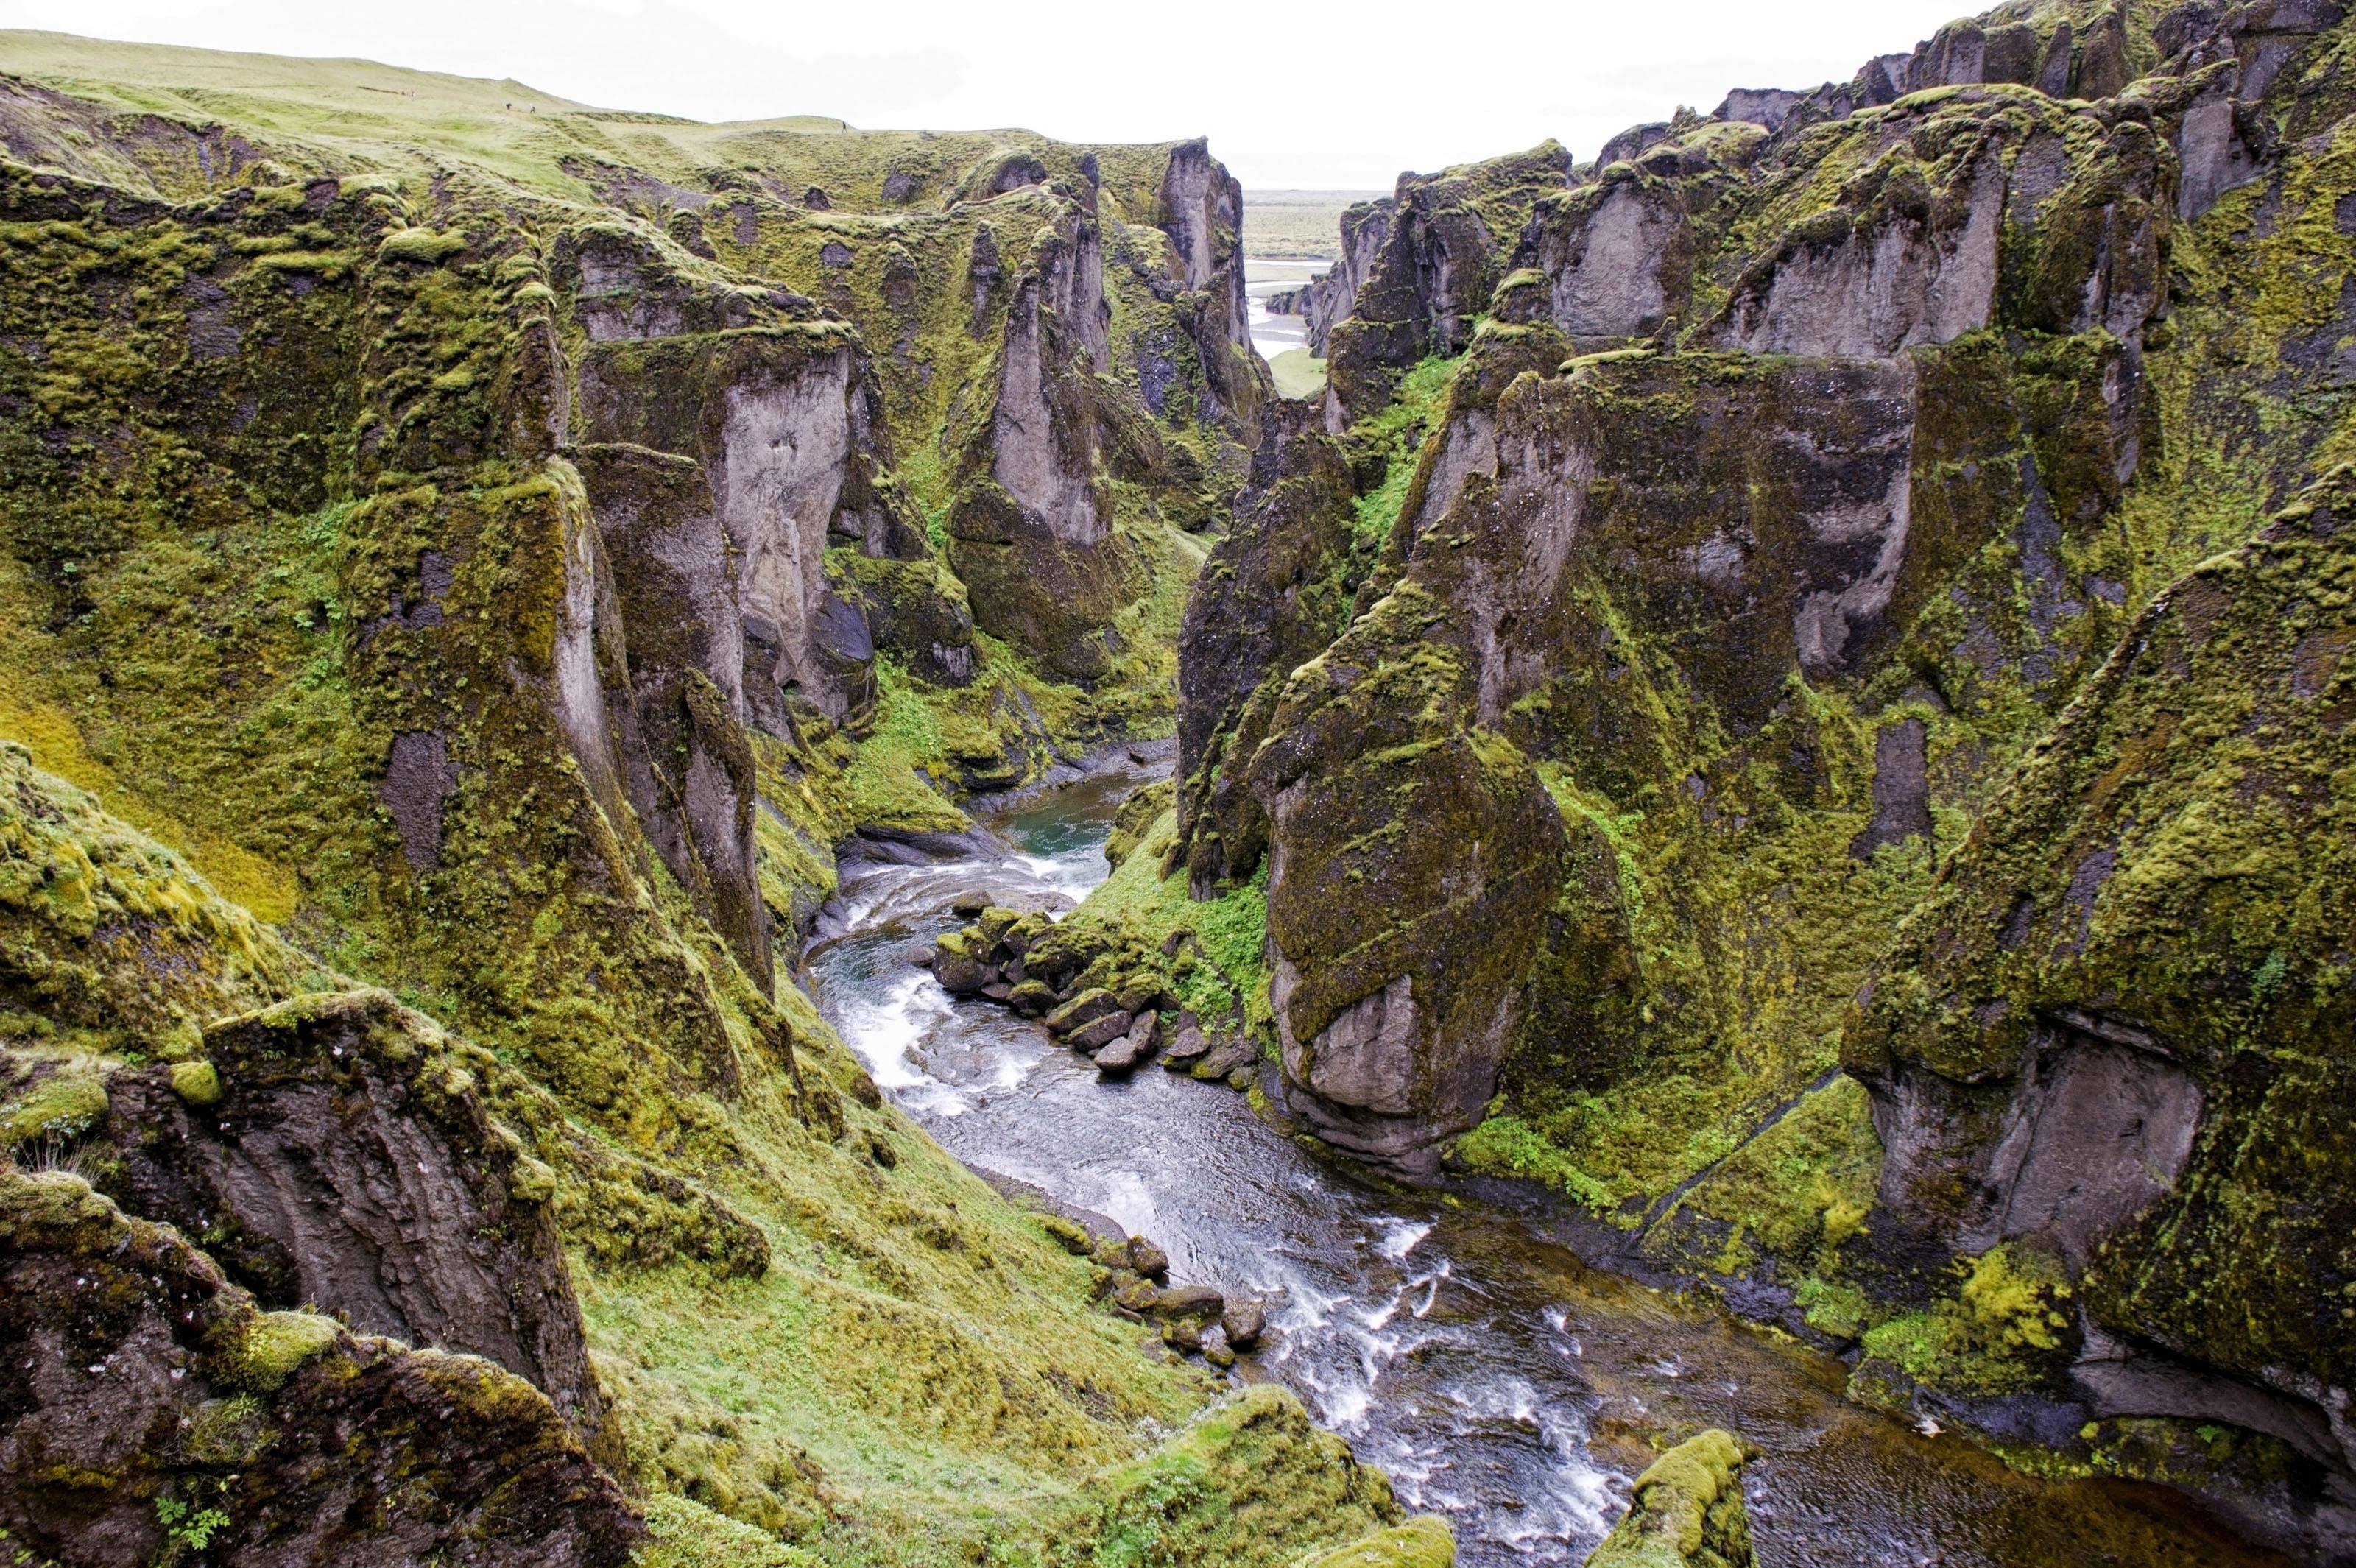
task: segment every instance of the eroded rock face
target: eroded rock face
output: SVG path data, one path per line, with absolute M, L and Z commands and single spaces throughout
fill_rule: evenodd
M 621 1452 L 592 1371 L 560 1237 L 547 1208 L 554 1178 L 491 1120 L 477 1077 L 490 1061 L 380 992 L 358 991 L 305 998 L 218 1023 L 203 1038 L 210 1084 L 196 1104 L 176 1088 L 170 1068 L 122 1069 L 109 1078 L 106 1136 L 120 1164 L 103 1185 L 133 1211 L 200 1241 L 264 1307 L 334 1309 L 356 1330 L 487 1359 L 536 1385 L 587 1445 L 611 1461 Z
M 966 487 L 949 519 L 952 561 L 971 588 L 977 625 L 1016 645 L 1060 675 L 1085 679 L 1102 674 L 1112 648 L 1104 624 L 1122 601 L 1135 563 L 1127 545 L 1112 534 L 1101 432 L 1106 420 L 1094 383 L 1104 309 L 1094 227 L 1079 224 L 1041 246 L 1036 270 L 1025 272 L 1012 287 L 991 411 L 968 443 L 963 461 Z
M 858 510 L 872 432 L 851 348 L 823 336 L 680 336 L 593 352 L 581 369 L 581 403 L 590 435 L 599 443 L 626 443 L 692 459 L 709 485 L 711 515 L 731 556 L 708 559 L 704 575 L 730 580 L 741 622 L 733 632 L 744 663 L 726 682 L 757 720 L 778 733 L 789 732 L 788 694 L 837 720 L 850 719 L 873 703 L 873 645 L 863 628 L 843 629 L 842 601 L 826 574 L 825 553 L 831 534 L 865 531 L 848 513 Z
M 1987 324 L 1994 307 L 1997 243 L 2005 205 L 2002 179 L 1992 160 L 1965 170 L 1936 225 L 1904 208 L 1900 197 L 1880 221 L 1861 228 L 1847 222 L 1827 223 L 1791 237 L 1768 268 L 1747 282 L 1730 306 L 1723 344 L 1754 352 L 1863 357 L 1887 357 L 1917 344 L 1944 343 Z
M 1618 339 L 1651 337 L 1685 314 L 1692 265 L 1692 247 L 1683 200 L 1674 187 L 1625 171 L 1627 176 L 1542 200 L 1516 256 L 1516 265 L 1534 267 L 1545 276 L 1546 316 L 1579 348 L 1610 347 Z
M 1550 141 L 1530 151 L 1430 176 L 1402 175 L 1389 214 L 1389 230 L 1355 294 L 1353 315 L 1329 330 L 1328 428 L 1335 432 L 1385 403 L 1398 374 L 1428 356 L 1457 353 L 1469 340 L 1473 316 L 1485 306 L 1537 200 L 1569 184 L 1569 154 Z
M 1341 255 L 1336 263 L 1313 280 L 1304 292 L 1301 308 L 1312 354 L 1321 358 L 1330 354 L 1333 327 L 1354 315 L 1358 295 L 1389 239 L 1395 220 L 1397 205 L 1388 197 L 1351 205 L 1341 219 Z
M 603 550 L 591 573 L 605 582 L 609 641 L 619 644 L 621 669 L 602 671 L 622 789 L 667 867 L 757 976 L 772 978 L 768 924 L 759 894 L 753 833 L 755 784 L 744 726 L 751 718 L 745 694 L 748 619 L 741 610 L 734 553 L 699 464 L 640 447 L 602 444 L 582 448 L 577 459 L 595 515 Z M 570 652 L 569 664 L 585 660 L 585 645 Z M 571 684 L 586 684 L 584 670 Z
M 2355 877 L 2331 780 L 2355 760 L 2348 715 L 2356 623 L 2336 584 L 2356 568 L 2356 491 L 2341 470 L 2244 548 L 2210 562 L 2158 596 L 1987 816 L 1858 1003 L 1844 1040 L 1843 1062 L 1869 1086 L 1887 1156 L 1881 1198 L 1900 1223 L 1965 1254 L 2010 1238 L 2047 1247 L 2069 1266 L 2093 1336 L 2074 1380 L 2096 1412 L 2224 1420 L 2275 1435 L 2325 1468 L 2329 1484 L 2311 1519 L 2273 1523 L 2345 1543 L 2356 1461 L 2344 1300 L 2356 1153 L 2345 1124 L 2356 1056 L 2336 995 Z M 2227 766 L 2213 747 L 2238 735 Z
M 1212 552 L 1188 602 L 1179 640 L 1179 822 L 1188 847 L 1191 887 L 1202 897 L 1229 880 L 1250 875 L 1264 852 L 1268 831 L 1264 813 L 1245 787 L 1243 763 L 1258 749 L 1285 676 L 1329 643 L 1347 616 L 1344 575 L 1352 539 L 1351 477 L 1347 463 L 1304 403 L 1280 401 L 1270 404 L 1245 509 Z
M 339 1565 L 529 1564 L 543 1568 L 619 1568 L 644 1533 L 634 1514 L 544 1397 L 523 1380 L 477 1357 L 410 1349 L 304 1312 L 266 1313 L 173 1228 L 128 1217 L 69 1174 L 26 1175 L 0 1161 L 0 1523 L 14 1546 L 70 1568 L 115 1568 L 153 1561 L 170 1549 L 162 1501 L 210 1524 L 207 1560 L 244 1568 L 294 1562 Z
M 1250 788 L 1271 825 L 1268 933 L 1274 971 L 1271 991 L 1290 1104 L 1323 1136 L 1351 1151 L 1410 1172 L 1434 1169 L 1432 1146 L 1477 1121 L 1526 1010 L 1525 979 L 1549 929 L 1548 914 L 1564 884 L 1569 850 L 1558 816 L 1529 762 L 1508 743 L 1472 729 L 1463 699 L 1471 671 L 1461 645 L 1412 642 L 1417 628 L 1436 620 L 1439 602 L 1413 583 L 1397 590 L 1324 653 L 1290 674 L 1249 770 Z M 1368 909 L 1387 911 L 1385 924 L 1370 929 Z
M 1248 440 L 1267 393 L 1265 373 L 1250 343 L 1240 235 L 1244 196 L 1240 185 L 1209 153 L 1206 142 L 1195 141 L 1173 148 L 1162 176 L 1155 217 L 1179 262 L 1175 280 L 1186 293 L 1201 295 L 1199 302 L 1181 298 L 1181 314 L 1193 337 L 1207 395 L 1200 417 L 1227 422 Z

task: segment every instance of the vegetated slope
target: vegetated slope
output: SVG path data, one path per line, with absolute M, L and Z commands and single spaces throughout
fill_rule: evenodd
M 1155 1446 L 1215 1390 L 1095 1303 L 1097 1271 L 892 1112 L 791 981 L 792 953 L 854 829 L 960 827 L 958 793 L 1027 776 L 1065 748 L 1169 723 L 1175 617 L 1265 392 L 1242 334 L 1235 187 L 1200 144 L 1085 150 L 1025 136 L 870 135 L 798 123 L 711 128 L 580 109 L 506 84 L 11 35 L 0 112 L 0 914 L 9 1363 L 0 1507 L 11 1547 L 70 1563 L 144 1562 L 168 1549 L 271 1562 L 304 1530 L 325 1561 L 619 1561 L 650 1519 L 649 1561 L 775 1562 L 802 1546 L 884 1563 L 936 1551 L 1088 1553 L 1104 1535 L 1160 1534 L 1184 1561 L 1278 1562 L 1396 1520 L 1386 1487 L 1271 1395 Z M 414 1412 L 357 1443 L 336 1400 L 391 1412 Z
M 1317 289 L 1333 379 L 1321 416 L 1275 423 L 1186 615 L 1177 795 L 1153 874 L 1221 910 L 1265 888 L 1264 1004 L 1249 1011 L 1295 1115 L 1335 1146 L 1412 1173 L 1455 1168 L 1540 1178 L 1621 1225 L 1633 1262 L 1710 1281 L 1743 1310 L 1863 1354 L 1858 1395 L 1969 1426 L 2025 1464 L 2157 1476 L 2222 1496 L 2258 1530 L 2325 1554 L 2349 1550 L 2348 1230 L 2332 1217 L 2351 1171 L 2313 1120 L 2344 1097 L 2346 740 L 2342 529 L 2356 251 L 2356 35 L 2333 4 L 2008 5 L 1815 92 L 1738 91 L 1717 112 L 1635 128 L 1581 166 L 1553 146 L 1423 177 L 1347 216 L 1343 260 Z M 1124 908 L 1183 925 L 1183 909 L 1129 888 Z

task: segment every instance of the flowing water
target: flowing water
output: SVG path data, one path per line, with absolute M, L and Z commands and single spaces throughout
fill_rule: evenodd
M 1932 1437 L 1843 1403 L 1841 1363 L 1740 1328 L 1722 1316 L 1586 1265 L 1537 1205 L 1519 1213 L 1462 1195 L 1393 1190 L 1321 1160 L 1255 1115 L 1242 1094 L 1148 1067 L 1125 1083 L 1100 1083 L 1087 1061 L 993 1004 L 953 1001 L 906 955 L 956 923 L 951 901 L 979 891 L 1003 904 L 1079 898 L 1107 872 L 1100 850 L 1113 810 L 1141 773 L 1090 777 L 988 818 L 976 846 L 960 852 L 845 860 L 841 898 L 805 959 L 820 1006 L 894 1099 L 968 1163 L 1022 1179 L 1153 1238 L 1171 1253 L 1173 1280 L 1271 1297 L 1276 1331 L 1240 1375 L 1281 1379 L 1365 1459 L 1383 1467 L 1409 1507 L 1450 1515 L 1465 1565 L 1578 1563 L 1622 1510 L 1648 1436 L 1718 1424 L 1740 1432 L 1763 1452 L 1745 1475 L 1762 1564 L 1948 1568 L 2258 1563 L 2281 1561 L 2234 1542 L 2172 1492 L 2118 1482 L 2030 1482 L 1954 1437 Z
M 1301 287 L 1326 270 L 1327 263 L 1284 261 L 1246 258 L 1248 329 L 1255 349 L 1264 359 L 1272 360 L 1283 352 L 1308 347 L 1306 322 L 1299 315 L 1277 315 L 1269 311 L 1265 301 L 1275 293 Z

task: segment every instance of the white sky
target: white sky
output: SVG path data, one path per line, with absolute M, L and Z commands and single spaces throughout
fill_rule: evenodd
M 1868 57 L 1908 48 L 1964 9 L 1966 0 L 1425 0 L 1289 7 L 1226 0 L 1018 0 L 1013 4 L 829 0 L 820 5 L 721 0 L 0 0 L 0 27 L 37 27 L 114 38 L 306 56 L 359 56 L 421 69 L 519 80 L 578 101 L 720 120 L 822 112 L 867 127 L 971 128 L 1020 125 L 1072 141 L 1146 141 L 1202 134 L 1248 187 L 1387 188 L 1402 168 L 1427 170 L 1559 137 L 1582 159 L 1615 131 L 1689 102 L 1707 113 L 1731 86 L 1806 87 L 1848 77 Z

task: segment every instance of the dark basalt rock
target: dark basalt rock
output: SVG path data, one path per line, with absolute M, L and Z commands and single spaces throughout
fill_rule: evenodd
M 2070 1379 L 2094 1413 L 2222 1421 L 2271 1435 L 2323 1467 L 2322 1496 L 2259 1523 L 2274 1535 L 2317 1545 L 2356 1540 L 2356 1441 L 2344 1414 L 2356 1378 L 2344 1292 L 2356 1220 L 2356 1155 L 2344 1110 L 2356 1085 L 2356 1046 L 2319 977 L 2341 965 L 2356 877 L 2346 836 L 2319 807 L 2356 757 L 2346 694 L 2356 619 L 2333 584 L 2356 569 L 2356 479 L 2339 470 L 2250 543 L 2203 566 L 2160 595 L 1980 826 L 1858 1001 L 1844 1038 L 1843 1061 L 1869 1089 L 1886 1156 L 1881 1198 L 1906 1233 L 1967 1255 L 2008 1240 L 2048 1246 L 2068 1264 L 2091 1336 Z M 2217 771 L 2202 734 L 2261 706 L 2269 717 L 2235 769 Z
M 217 1024 L 205 1034 L 207 1091 L 193 1104 L 168 1068 L 125 1069 L 110 1076 L 105 1136 L 119 1162 L 105 1186 L 134 1211 L 202 1240 L 263 1307 L 333 1309 L 359 1331 L 484 1357 L 539 1387 L 592 1449 L 617 1462 L 620 1435 L 608 1429 L 558 1230 L 548 1208 L 554 1177 L 491 1119 L 478 1078 L 491 1062 L 380 991 L 305 998 Z
M 1154 1051 L 1158 1035 L 1158 1017 L 1151 1012 L 1139 1014 L 1122 1038 L 1105 1047 L 1095 1054 L 1093 1061 L 1099 1072 L 1108 1076 L 1123 1076 L 1151 1058 Z
M 1570 184 L 1570 155 L 1558 144 L 1549 141 L 1526 152 L 1430 176 L 1402 175 L 1392 203 L 1387 234 L 1356 293 L 1351 313 L 1326 334 L 1329 383 L 1328 426 L 1336 432 L 1383 406 L 1398 374 L 1430 355 L 1458 353 L 1469 340 L 1473 316 L 1485 306 L 1537 200 Z
M 1215 547 L 1187 603 L 1179 643 L 1178 814 L 1194 895 L 1205 898 L 1221 884 L 1249 878 L 1264 849 L 1268 832 L 1264 812 L 1243 788 L 1240 766 L 1266 736 L 1269 715 L 1285 676 L 1331 641 L 1347 618 L 1347 584 L 1342 577 L 1352 542 L 1352 479 L 1347 461 L 1303 405 L 1280 400 L 1270 404 L 1236 527 Z
M 594 1465 L 544 1396 L 521 1379 L 476 1357 L 413 1350 L 305 1313 L 265 1313 L 172 1228 L 128 1218 L 71 1175 L 27 1176 L 0 1162 L 0 1524 L 13 1548 L 69 1568 L 131 1568 L 168 1551 L 161 1500 L 212 1524 L 205 1561 L 242 1568 L 301 1562 L 346 1568 L 437 1563 L 542 1568 L 619 1568 L 644 1532 L 616 1488 Z
M 1073 1030 L 1065 1037 L 1065 1043 L 1076 1051 L 1092 1054 L 1126 1037 L 1131 1029 L 1131 1016 L 1122 1011 L 1113 1011 L 1100 1016 Z

